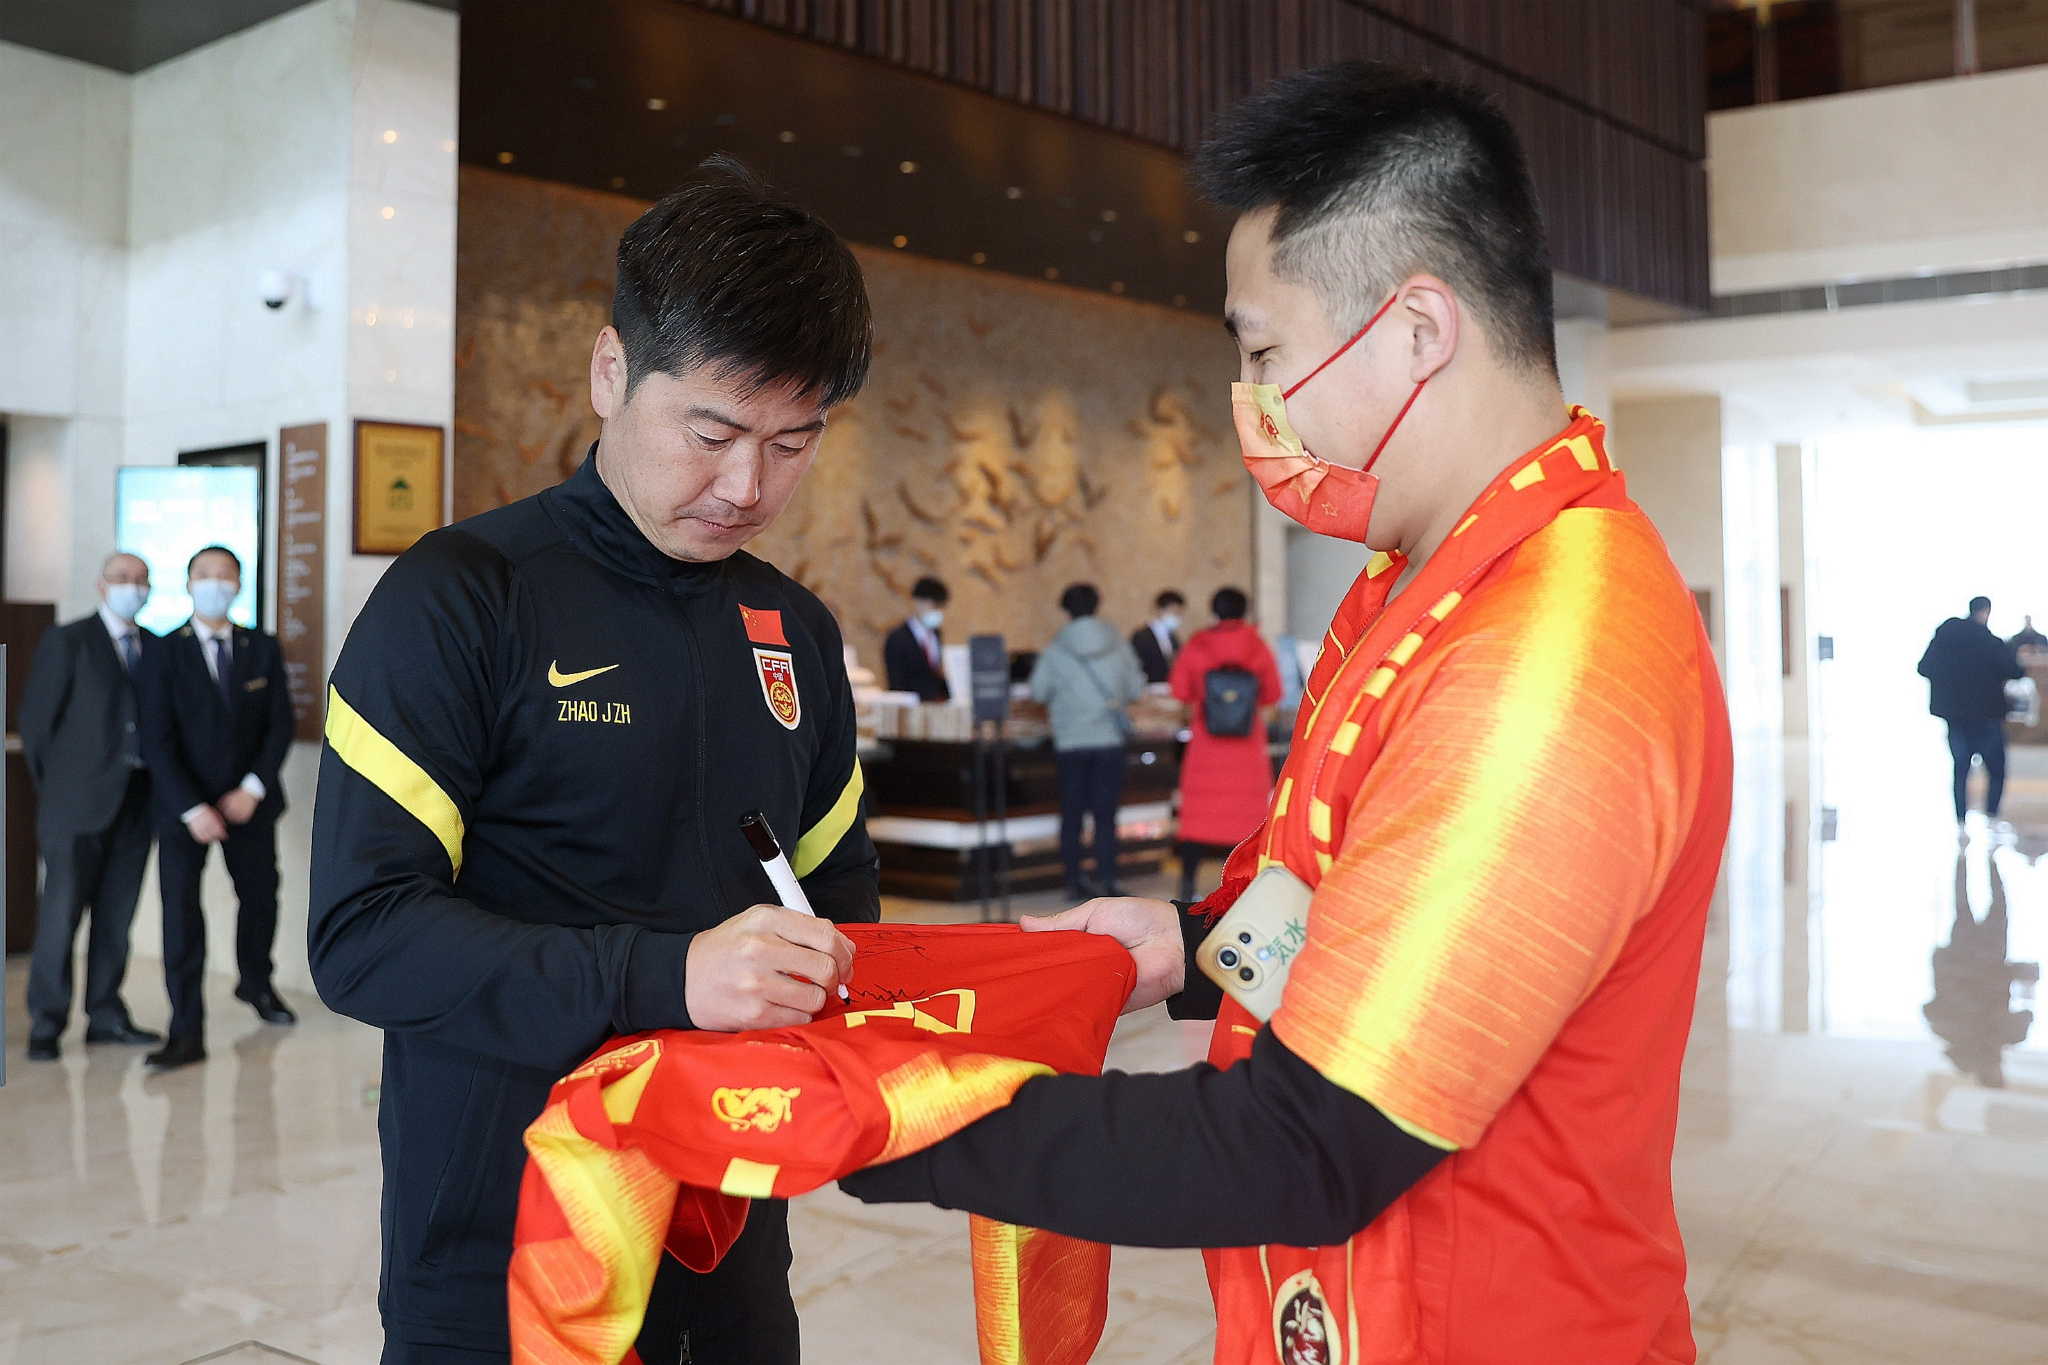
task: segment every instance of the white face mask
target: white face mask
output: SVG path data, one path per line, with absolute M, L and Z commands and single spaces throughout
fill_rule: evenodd
M 224 618 L 240 590 L 240 584 L 233 580 L 211 579 L 193 579 L 189 586 L 195 615 L 206 620 Z
M 145 585 L 122 583 L 108 583 L 105 588 L 104 599 L 108 608 L 122 621 L 132 623 L 149 596 L 149 588 Z
M 945 614 L 941 609 L 931 608 L 921 611 L 918 615 L 918 620 L 928 629 L 937 630 L 943 622 Z

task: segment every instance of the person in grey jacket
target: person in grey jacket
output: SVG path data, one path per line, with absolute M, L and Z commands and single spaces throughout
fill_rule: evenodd
M 1094 895 L 1122 895 L 1116 881 L 1118 858 L 1116 819 L 1127 761 L 1128 705 L 1142 694 L 1146 681 L 1134 651 L 1115 628 L 1095 615 L 1101 596 L 1091 584 L 1075 584 L 1064 591 L 1059 604 L 1073 619 L 1038 657 L 1030 679 L 1031 696 L 1048 706 L 1053 733 L 1061 806 L 1061 851 L 1069 894 L 1081 900 Z M 1095 878 L 1082 876 L 1082 814 L 1093 813 L 1095 828 Z

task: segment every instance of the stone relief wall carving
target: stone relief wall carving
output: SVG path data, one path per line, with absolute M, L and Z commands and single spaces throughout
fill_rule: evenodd
M 876 357 L 867 389 L 835 413 L 812 470 L 781 520 L 748 548 L 817 592 L 832 608 L 864 662 L 879 665 L 881 637 L 901 619 L 911 583 L 930 572 L 952 587 L 947 638 L 994 629 L 1018 648 L 1038 648 L 1065 622 L 1056 599 L 1068 582 L 1092 581 L 1104 592 L 1104 614 L 1128 632 L 1148 616 L 1152 595 L 1170 585 L 1187 594 L 1197 623 L 1217 586 L 1251 587 L 1252 486 L 1238 459 L 1227 407 L 1236 354 L 1216 320 L 869 248 L 856 248 L 876 310 Z M 644 203 L 467 167 L 462 170 L 458 270 L 455 493 L 457 516 L 470 515 L 555 484 L 573 472 L 598 429 L 586 398 L 589 345 L 608 317 L 614 243 Z

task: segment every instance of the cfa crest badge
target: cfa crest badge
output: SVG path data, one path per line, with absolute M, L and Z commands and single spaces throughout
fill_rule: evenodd
M 796 681 L 792 654 L 755 647 L 753 652 L 764 697 L 770 711 L 781 725 L 790 730 L 797 729 L 801 718 L 801 705 Z
M 714 1089 L 711 1099 L 715 1115 L 736 1133 L 750 1129 L 773 1134 L 783 1123 L 793 1119 L 793 1100 L 802 1094 L 800 1088 L 758 1087 L 750 1088 L 721 1088 Z
M 1276 1355 L 1281 1365 L 1343 1365 L 1343 1339 L 1333 1323 L 1323 1289 L 1313 1271 L 1303 1269 L 1281 1282 L 1273 1296 L 1273 1325 Z

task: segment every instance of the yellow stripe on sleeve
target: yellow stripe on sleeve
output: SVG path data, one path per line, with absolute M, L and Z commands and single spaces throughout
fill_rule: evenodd
M 324 739 L 342 762 L 370 782 L 421 823 L 439 840 L 451 860 L 451 877 L 460 871 L 463 854 L 464 823 L 457 805 L 423 768 L 373 727 L 343 699 L 331 684 Z
M 839 844 L 853 824 L 864 789 L 864 774 L 857 757 L 852 772 L 845 787 L 833 806 L 819 822 L 801 836 L 791 860 L 793 872 L 800 878 L 815 870 Z
M 754 1162 L 743 1158 L 734 1157 L 729 1162 L 720 1184 L 720 1192 L 727 1195 L 755 1199 L 772 1199 L 774 1183 L 780 1172 L 780 1165 Z

